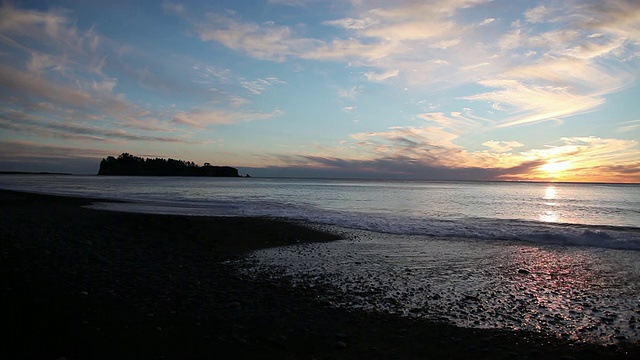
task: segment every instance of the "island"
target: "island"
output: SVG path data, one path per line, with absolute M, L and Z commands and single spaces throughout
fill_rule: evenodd
M 98 175 L 122 175 L 145 176 L 191 176 L 214 177 L 240 177 L 237 169 L 229 166 L 213 166 L 209 163 L 200 166 L 191 161 L 159 158 L 144 158 L 132 155 L 128 153 L 123 153 L 117 157 L 110 156 L 101 160 Z

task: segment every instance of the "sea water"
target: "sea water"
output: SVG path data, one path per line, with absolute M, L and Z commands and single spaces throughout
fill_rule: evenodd
M 543 332 L 580 341 L 610 343 L 640 340 L 640 185 L 541 183 L 385 181 L 366 180 L 126 177 L 0 175 L 0 188 L 56 194 L 125 200 L 129 203 L 96 203 L 91 207 L 108 210 L 195 215 L 276 217 L 322 225 L 342 235 L 343 241 L 263 250 L 254 253 L 243 263 L 247 274 L 269 274 L 288 279 L 296 286 L 324 286 L 326 299 L 336 306 L 352 307 L 444 321 L 467 327 L 525 329 Z

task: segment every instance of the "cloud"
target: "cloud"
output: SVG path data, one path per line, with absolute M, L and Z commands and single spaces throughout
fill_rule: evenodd
M 524 13 L 526 20 L 531 23 L 538 23 L 545 22 L 550 16 L 553 12 L 553 9 L 548 8 L 544 5 L 539 5 L 538 7 L 532 8 L 528 10 Z
M 492 88 L 497 88 L 501 90 L 465 97 L 463 99 L 488 101 L 493 103 L 508 104 L 512 106 L 514 115 L 501 122 L 498 127 L 502 128 L 564 118 L 565 117 L 592 111 L 598 106 L 604 103 L 604 99 L 599 97 L 573 94 L 569 93 L 567 88 L 561 88 L 550 86 L 527 85 L 517 80 L 492 80 L 480 82 L 482 85 Z
M 559 139 L 560 145 L 530 150 L 521 153 L 526 159 L 540 159 L 546 162 L 564 163 L 567 169 L 563 172 L 558 174 L 550 174 L 544 171 L 543 166 L 530 174 L 530 178 L 547 178 L 551 175 L 561 180 L 570 181 L 591 181 L 595 182 L 602 181 L 631 182 L 640 182 L 637 168 L 640 151 L 637 140 L 631 140 L 617 139 L 589 136 L 587 137 L 566 137 Z
M 416 118 L 432 123 L 454 132 L 457 134 L 462 134 L 476 128 L 480 127 L 479 122 L 470 117 L 458 112 L 447 115 L 441 112 L 429 112 L 427 113 L 421 113 L 416 115 Z
M 388 79 L 394 77 L 395 77 L 399 74 L 399 70 L 395 69 L 397 70 L 391 70 L 384 73 L 380 74 L 373 72 L 369 72 L 365 73 L 365 75 L 368 81 L 375 82 L 383 82 Z
M 353 87 L 345 89 L 339 89 L 338 94 L 339 97 L 344 98 L 351 99 L 355 99 L 360 92 L 361 92 L 361 88 L 357 86 L 353 86 Z
M 60 84 L 39 76 L 24 72 L 12 67 L 0 64 L 0 87 L 7 89 L 1 92 L 6 96 L 10 94 L 22 96 L 29 98 L 54 102 L 62 105 L 80 108 L 86 107 L 92 104 L 97 105 L 96 100 L 87 93 L 68 86 Z
M 184 13 L 185 9 L 183 4 L 179 4 L 167 1 L 164 1 L 161 6 L 165 12 L 174 13 L 179 15 Z
M 508 152 L 525 145 L 521 143 L 516 141 L 498 141 L 493 140 L 482 143 L 483 146 L 490 147 L 491 151 L 501 153 Z
M 143 111 L 126 100 L 124 96 L 111 93 L 116 85 L 115 79 L 106 78 L 101 82 L 93 81 L 82 84 L 79 79 L 74 86 L 50 80 L 44 77 L 25 72 L 15 68 L 0 64 L 0 101 L 14 105 L 18 105 L 27 110 L 44 106 L 48 106 L 52 115 L 57 114 L 71 120 L 102 119 L 104 115 L 111 117 L 121 126 L 152 130 L 160 130 L 156 120 L 148 116 L 148 112 Z
M 411 3 L 391 6 L 387 3 L 369 2 L 353 3 L 355 16 L 323 21 L 324 25 L 342 28 L 347 32 L 346 36 L 329 39 L 312 38 L 299 35 L 293 28 L 269 22 L 259 23 L 241 20 L 235 15 L 216 13 L 207 14 L 205 20 L 195 17 L 182 17 L 191 23 L 203 41 L 215 41 L 231 49 L 245 53 L 256 58 L 281 62 L 291 58 L 327 61 L 346 61 L 358 66 L 372 66 L 381 70 L 371 74 L 389 74 L 400 67 L 416 70 L 421 62 L 433 60 L 432 54 L 414 51 L 417 47 L 421 48 L 424 43 L 435 49 L 444 49 L 458 45 L 465 31 L 464 27 L 457 25 L 454 17 L 458 11 L 484 3 L 486 0 L 458 0 L 439 3 Z
M 199 81 L 207 81 L 207 83 L 229 83 L 231 76 L 231 70 L 227 68 L 220 68 L 216 66 L 212 65 L 194 65 L 193 69 L 198 73 L 198 77 L 202 79 Z
M 527 10 L 523 15 L 524 22 L 517 21 L 511 30 L 500 37 L 499 44 L 487 39 L 482 26 L 465 24 L 462 15 L 463 10 L 482 7 L 487 1 L 458 0 L 443 2 L 415 2 L 393 3 L 378 1 L 352 2 L 349 16 L 324 21 L 322 24 L 343 29 L 344 33 L 328 38 L 312 38 L 296 32 L 293 28 L 269 22 L 259 23 L 241 20 L 237 14 L 208 13 L 205 21 L 195 18 L 188 19 L 204 41 L 216 41 L 231 49 L 242 52 L 259 59 L 282 61 L 295 58 L 322 61 L 342 61 L 353 67 L 366 67 L 370 70 L 364 73 L 369 81 L 382 82 L 392 77 L 399 79 L 393 83 L 409 83 L 414 86 L 426 87 L 435 83 L 453 87 L 460 83 L 494 84 L 498 81 L 518 80 L 520 85 L 506 87 L 505 91 L 512 95 L 515 91 L 555 100 L 569 100 L 570 107 L 567 111 L 522 101 L 495 101 L 494 104 L 525 105 L 520 109 L 512 109 L 518 113 L 531 113 L 507 123 L 526 124 L 552 117 L 564 117 L 589 111 L 603 102 L 602 96 L 623 86 L 629 74 L 622 66 L 603 65 L 595 62 L 598 57 L 614 55 L 616 59 L 621 59 L 632 51 L 626 39 L 634 39 L 637 10 L 632 9 L 630 1 L 616 0 L 606 5 L 580 4 L 574 7 L 556 4 L 552 7 L 543 5 Z M 582 82 L 581 86 L 588 85 L 590 89 L 568 87 L 566 82 L 575 83 L 574 76 Z M 562 88 L 570 95 L 563 97 L 549 90 Z M 495 22 L 495 17 L 488 17 L 479 24 L 486 25 Z M 606 91 L 594 91 L 601 83 L 605 79 Z M 594 32 L 583 29 L 595 29 L 601 36 L 593 37 Z M 498 44 L 501 53 L 491 53 Z M 478 93 L 476 98 L 487 97 L 485 93 Z M 566 71 L 569 65 L 578 71 Z M 539 27 L 544 21 L 549 27 Z M 583 107 L 579 103 L 583 100 L 587 101 Z M 535 83 L 542 78 L 546 83 Z M 538 71 L 546 67 L 547 71 Z
M 581 25 L 594 30 L 601 31 L 615 35 L 634 42 L 636 46 L 640 45 L 640 8 L 635 0 L 611 0 L 604 2 L 596 2 L 583 5 L 582 10 L 590 16 L 585 16 Z
M 123 129 L 114 129 L 102 126 L 65 121 L 54 120 L 13 110 L 4 109 L 0 111 L 0 128 L 14 132 L 50 138 L 60 138 L 70 140 L 93 141 L 108 142 L 125 140 L 136 141 L 148 141 L 166 143 L 198 143 L 188 138 L 162 136 L 146 133 L 127 131 Z
M 496 21 L 496 19 L 494 18 L 487 18 L 480 23 L 478 24 L 481 26 L 487 25 L 492 23 Z
M 107 76 L 103 71 L 109 55 L 105 48 L 112 49 L 109 40 L 96 33 L 92 28 L 81 30 L 76 27 L 74 21 L 68 18 L 70 12 L 57 9 L 42 11 L 19 9 L 5 2 L 0 8 L 0 42 L 14 50 L 4 57 L 0 69 L 0 103 L 24 112 L 38 111 L 46 106 L 51 117 L 63 118 L 68 121 L 105 121 L 114 123 L 121 127 L 132 127 L 142 129 L 157 128 L 157 120 L 152 117 L 150 112 L 128 101 L 123 94 L 115 93 L 119 83 L 116 78 Z
M 110 151 L 98 148 L 83 146 L 80 147 L 44 144 L 38 142 L 15 140 L 0 140 L 0 154 L 2 154 L 0 161 L 0 166 L 3 170 L 24 171 L 35 171 L 68 172 L 79 174 L 94 174 L 98 172 L 100 158 L 110 155 L 114 155 Z
M 252 121 L 270 118 L 282 115 L 284 113 L 280 110 L 275 110 L 269 113 L 265 113 L 244 111 L 233 111 L 222 109 L 207 109 L 195 108 L 188 112 L 179 111 L 174 114 L 172 119 L 174 123 L 191 126 L 197 128 L 205 128 L 211 125 L 226 125 Z
M 319 41 L 311 39 L 299 37 L 287 26 L 279 26 L 272 23 L 259 24 L 254 22 L 240 21 L 209 12 L 206 21 L 194 23 L 202 41 L 216 41 L 234 50 L 241 51 L 260 59 L 282 61 L 291 56 L 298 56 L 318 46 Z
M 352 143 L 341 143 L 335 151 L 343 155 L 338 156 L 324 148 L 323 154 L 308 154 L 297 157 L 280 157 L 286 163 L 278 169 L 290 171 L 295 168 L 316 174 L 318 169 L 347 176 L 374 176 L 408 178 L 438 179 L 515 180 L 601 181 L 609 175 L 602 171 L 606 168 L 612 171 L 614 167 L 602 164 L 616 164 L 618 181 L 636 182 L 640 180 L 632 166 L 638 163 L 640 151 L 637 147 L 639 141 L 593 137 L 565 137 L 556 141 L 561 144 L 518 151 L 526 145 L 517 141 L 488 141 L 482 144 L 491 150 L 470 151 L 456 144 L 458 133 L 437 126 L 411 127 L 396 126 L 381 132 L 364 132 L 351 135 Z M 567 164 L 567 171 L 563 173 L 550 173 L 545 166 L 551 162 Z M 443 124 L 448 123 L 448 117 L 434 113 L 427 116 L 436 119 L 440 117 Z M 350 148 L 355 152 L 350 156 L 345 156 L 343 148 Z
M 147 56 L 141 50 L 125 44 L 118 44 L 98 34 L 91 28 L 85 31 L 77 29 L 66 10 L 41 11 L 18 9 L 6 3 L 0 6 L 0 43 L 17 50 L 0 62 L 0 104 L 4 104 L 3 113 L 12 115 L 3 119 L 2 128 L 25 134 L 28 128 L 33 136 L 54 137 L 86 141 L 151 141 L 193 143 L 190 139 L 158 133 L 177 130 L 167 121 L 201 127 L 221 123 L 228 124 L 280 115 L 279 109 L 270 113 L 243 111 L 239 109 L 250 101 L 225 92 L 215 92 L 218 99 L 211 100 L 211 85 L 236 81 L 236 87 L 242 86 L 254 94 L 259 94 L 269 87 L 285 83 L 274 76 L 250 81 L 238 81 L 228 69 L 199 64 L 186 67 L 195 71 L 201 84 L 210 86 L 203 91 L 209 103 L 222 103 L 231 109 L 214 111 L 201 110 L 183 111 L 153 109 L 147 104 L 135 104 L 117 91 L 120 85 L 118 79 L 105 73 L 106 68 L 130 80 L 137 80 L 143 94 L 149 90 L 162 92 L 183 90 L 189 94 L 196 94 L 193 84 L 181 85 L 168 81 L 166 77 L 157 77 L 147 68 L 136 68 L 128 62 L 132 57 L 138 60 Z M 187 11 L 182 5 L 166 2 L 162 5 L 166 11 L 183 15 Z M 45 109 L 48 116 L 34 116 Z
M 281 80 L 276 77 L 268 77 L 268 78 L 253 80 L 255 81 L 242 81 L 241 84 L 245 89 L 249 90 L 252 94 L 257 95 L 261 94 L 267 89 L 272 86 L 277 85 L 285 84 L 287 83 Z
M 414 159 L 399 156 L 393 157 L 385 157 L 373 159 L 348 159 L 326 156 L 303 156 L 294 161 L 296 165 L 289 166 L 285 165 L 251 169 L 251 173 L 256 173 L 262 176 L 291 176 L 359 178 L 408 179 L 453 180 L 465 179 L 486 180 L 498 180 L 509 174 L 524 174 L 542 164 L 538 162 L 527 162 L 511 168 L 458 167 L 454 168 L 442 166 Z
M 341 19 L 328 21 L 323 22 L 323 24 L 328 25 L 340 27 L 350 30 L 361 30 L 380 23 L 377 20 L 369 18 L 360 19 L 346 18 Z
M 640 119 L 636 120 L 635 120 L 623 122 L 619 123 L 617 128 L 613 131 L 620 132 L 626 132 L 635 131 L 640 129 Z
M 566 50 L 565 54 L 572 57 L 580 59 L 590 59 L 605 55 L 616 51 L 622 48 L 626 40 L 623 38 L 612 39 L 612 40 L 608 42 L 601 43 L 589 42 L 591 43 L 586 42 L 573 47 Z
M 274 5 L 279 5 L 296 7 L 300 7 L 305 6 L 312 2 L 314 0 L 268 0 L 268 3 Z
M 67 12 L 63 10 L 54 10 L 47 12 L 43 12 L 35 10 L 29 10 L 19 9 L 6 2 L 0 8 L 0 31 L 4 34 L 9 34 L 34 38 L 46 38 L 58 42 L 66 41 L 70 43 L 78 43 L 79 38 L 76 29 L 68 25 Z
M 82 70 L 95 75 L 100 75 L 103 56 L 99 51 L 99 46 L 102 42 L 102 38 L 91 28 L 85 31 L 80 31 L 68 17 L 71 12 L 60 9 L 52 9 L 46 12 L 34 10 L 19 9 L 6 2 L 0 6 L 0 38 L 2 42 L 20 51 L 29 53 L 32 57 L 32 65 L 37 69 L 42 69 L 44 65 L 61 73 L 68 68 L 66 63 L 71 63 Z M 83 60 L 70 62 L 71 57 Z M 31 47 L 37 43 L 37 47 Z

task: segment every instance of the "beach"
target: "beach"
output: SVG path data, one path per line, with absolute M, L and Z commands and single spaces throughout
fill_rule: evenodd
M 1 357 L 11 359 L 110 359 L 117 358 L 200 359 L 207 358 L 352 359 L 485 358 L 489 359 L 558 358 L 570 359 L 635 358 L 640 352 L 639 344 L 600 345 L 576 343 L 539 333 L 493 329 L 468 329 L 431 321 L 335 307 L 322 299 L 322 288 L 295 286 L 272 277 L 246 276 L 236 270 L 237 260 L 253 250 L 294 244 L 337 240 L 337 236 L 310 228 L 301 223 L 261 218 L 184 216 L 128 213 L 84 208 L 97 200 L 4 191 L 0 192 L 2 214 L 0 222 L 3 320 L 4 336 Z

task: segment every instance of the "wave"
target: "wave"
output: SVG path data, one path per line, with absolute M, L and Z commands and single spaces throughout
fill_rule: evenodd
M 70 177 L 18 177 L 19 183 L 8 176 L 2 186 L 7 189 L 93 198 L 107 197 L 127 203 L 97 203 L 94 207 L 111 210 L 154 213 L 211 216 L 251 216 L 283 218 L 384 233 L 438 237 L 483 239 L 489 241 L 501 240 L 524 241 L 534 244 L 547 244 L 633 250 L 640 250 L 640 227 L 636 227 L 637 212 L 635 197 L 617 195 L 614 202 L 603 193 L 594 198 L 601 199 L 596 207 L 589 199 L 565 199 L 553 207 L 554 212 L 571 214 L 572 218 L 589 224 L 583 225 L 536 220 L 535 212 L 547 210 L 546 206 L 541 207 L 526 197 L 516 194 L 511 197 L 484 197 L 483 193 L 468 192 L 463 200 L 472 202 L 472 208 L 453 205 L 447 201 L 460 198 L 460 194 L 439 197 L 440 202 L 431 202 L 433 198 L 429 197 L 429 205 L 412 198 L 416 193 L 401 190 L 412 189 L 415 184 L 403 185 L 392 184 L 384 188 L 394 190 L 402 205 L 388 204 L 394 197 L 384 197 L 376 186 L 367 186 L 363 195 L 363 186 L 354 187 L 352 183 L 335 181 L 328 184 L 337 189 L 317 195 L 319 190 L 328 186 L 326 182 L 304 182 L 297 185 L 275 186 L 283 192 L 274 192 L 273 184 L 258 182 L 233 182 L 227 187 L 220 181 L 213 182 L 190 179 L 184 180 L 114 178 Z M 478 211 L 479 217 L 471 217 L 481 202 L 491 203 Z M 615 223 L 619 221 L 620 226 L 607 226 L 596 221 Z M 532 208 L 534 212 L 513 210 Z M 421 211 L 411 211 L 413 205 Z
M 467 238 L 474 239 L 523 241 L 535 244 L 577 246 L 586 246 L 602 248 L 629 250 L 640 250 L 640 228 L 611 226 L 583 225 L 527 221 L 515 219 L 495 219 L 462 217 L 458 219 L 445 219 L 403 216 L 387 213 L 380 213 L 360 211 L 347 211 L 320 209 L 311 205 L 296 203 L 265 201 L 231 201 L 191 200 L 177 199 L 170 201 L 141 201 L 128 196 L 129 203 L 99 203 L 92 206 L 101 209 L 151 213 L 211 216 L 247 216 L 281 218 L 383 233 L 432 237 Z

